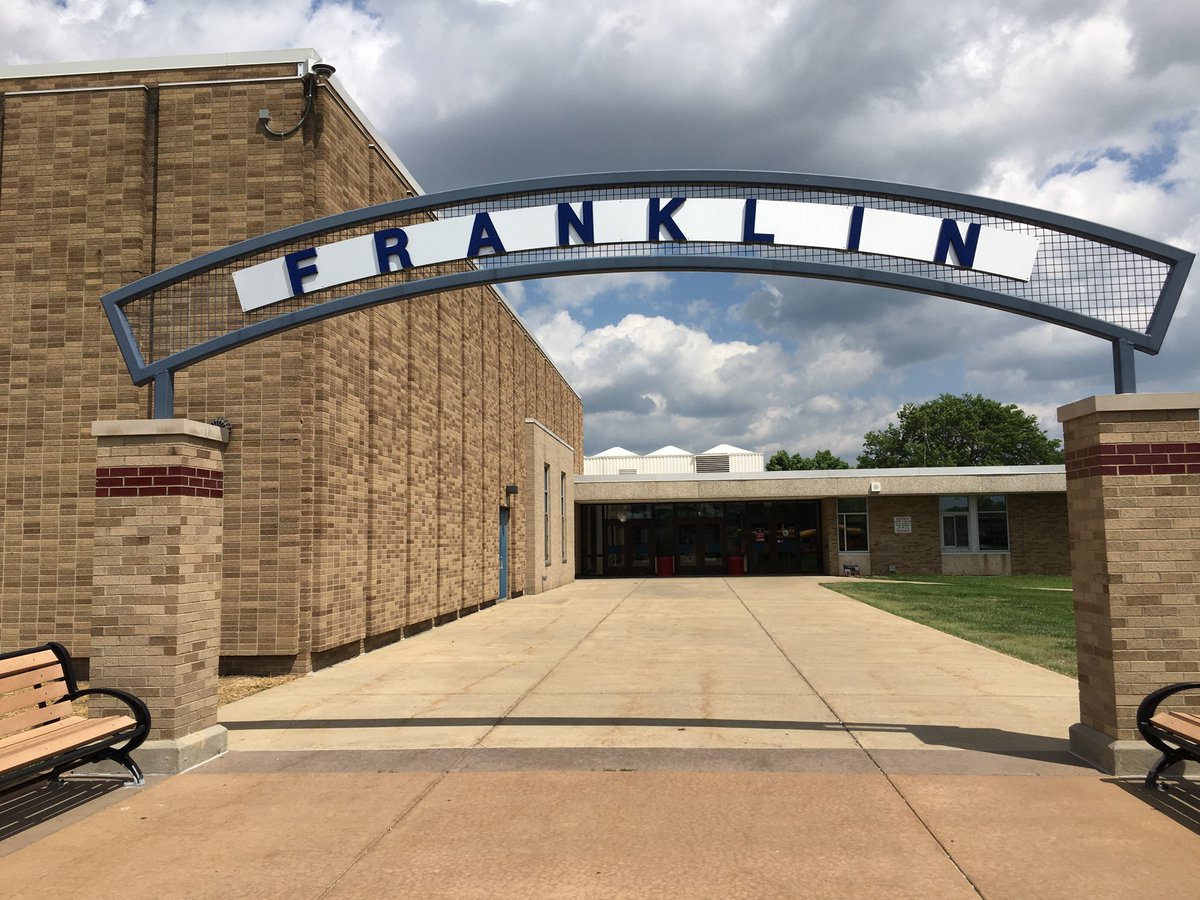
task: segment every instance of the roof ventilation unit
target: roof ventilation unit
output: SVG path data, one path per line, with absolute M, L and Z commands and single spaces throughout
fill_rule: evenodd
M 728 454 L 706 454 L 696 456 L 696 472 L 700 474 L 719 473 L 728 473 L 730 470 L 730 458 Z

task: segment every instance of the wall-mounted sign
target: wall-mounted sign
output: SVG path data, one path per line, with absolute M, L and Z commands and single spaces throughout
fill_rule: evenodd
M 896 516 L 893 521 L 895 534 L 912 534 L 912 518 L 908 516 Z
M 811 247 L 912 259 L 989 273 L 1024 282 L 1029 281 L 1040 242 L 1029 235 L 981 225 L 881 209 L 804 202 L 748 199 L 670 197 L 587 201 L 476 213 L 403 227 L 392 227 L 341 241 L 304 248 L 232 274 L 241 307 L 247 312 L 305 294 L 399 270 L 501 254 L 559 247 L 669 242 L 733 243 Z

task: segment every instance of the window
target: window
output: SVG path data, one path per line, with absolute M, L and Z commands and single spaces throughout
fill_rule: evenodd
M 978 543 L 980 551 L 1007 551 L 1009 547 L 1009 539 L 1007 523 L 1006 498 L 1003 494 L 977 497 Z
M 986 495 L 982 496 L 959 496 L 941 497 L 939 502 L 941 522 L 943 550 L 947 552 L 986 552 L 1005 551 L 1009 550 L 1006 497 L 1002 495 Z
M 970 546 L 968 525 L 970 509 L 970 498 L 965 497 L 944 497 L 940 498 L 943 549 L 950 550 L 970 550 Z
M 544 464 L 544 513 L 543 517 L 544 535 L 544 549 L 545 565 L 549 566 L 551 562 L 550 506 L 550 465 Z
M 567 563 L 567 539 L 566 516 L 566 473 L 560 473 L 560 522 L 562 562 Z
M 837 501 L 838 530 L 839 538 L 839 552 L 865 552 L 869 550 L 868 531 L 867 498 L 843 498 Z

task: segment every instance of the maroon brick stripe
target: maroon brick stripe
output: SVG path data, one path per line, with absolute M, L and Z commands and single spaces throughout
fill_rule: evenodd
M 96 471 L 96 497 L 175 496 L 186 496 L 223 498 L 223 472 L 188 466 L 128 466 L 123 467 L 98 467 Z
M 1188 442 L 1134 443 L 1099 444 L 1066 452 L 1066 479 L 1101 476 L 1200 474 L 1200 443 Z

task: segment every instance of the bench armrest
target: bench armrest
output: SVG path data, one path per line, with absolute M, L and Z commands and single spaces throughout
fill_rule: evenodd
M 1136 716 L 1136 726 L 1146 741 L 1161 752 L 1168 752 L 1168 748 L 1162 742 L 1155 733 L 1155 727 L 1151 721 L 1161 703 L 1168 698 L 1176 694 L 1189 690 L 1200 689 L 1200 682 L 1184 682 L 1165 686 L 1147 695 L 1139 705 Z
M 137 748 L 146 740 L 151 724 L 151 716 L 147 706 L 140 698 L 121 690 L 104 688 L 86 688 L 69 692 L 66 699 L 72 700 L 91 695 L 97 695 L 110 696 L 123 702 L 129 707 L 139 727 L 122 750 L 127 753 Z

